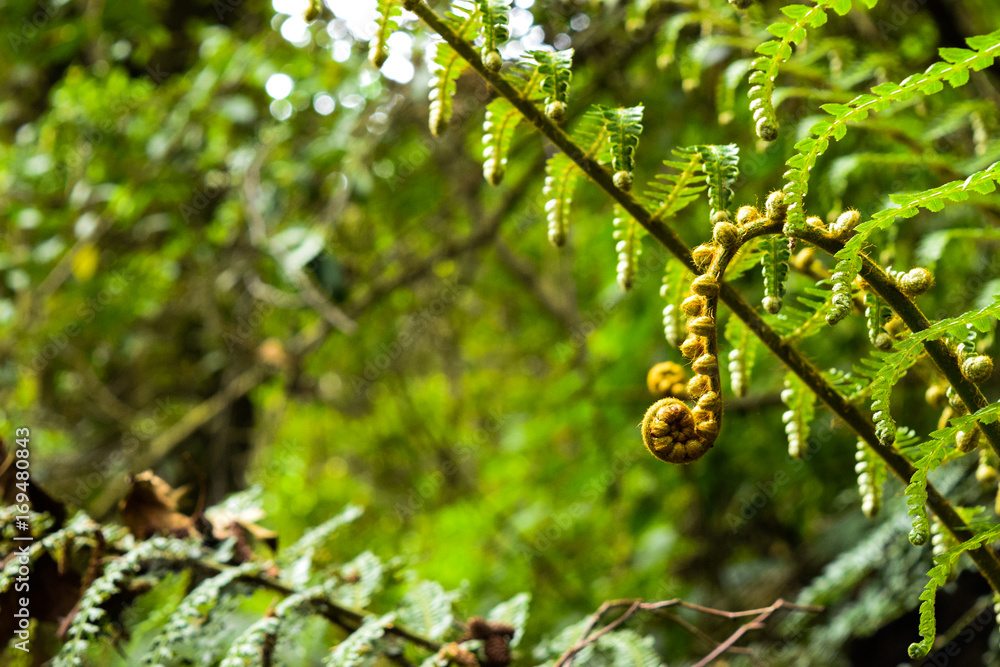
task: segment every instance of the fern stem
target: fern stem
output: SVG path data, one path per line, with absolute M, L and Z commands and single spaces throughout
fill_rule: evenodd
M 930 327 L 930 322 L 913 300 L 902 292 L 894 281 L 881 266 L 871 260 L 866 253 L 862 253 L 860 274 L 871 286 L 874 291 L 896 312 L 911 331 L 917 333 Z M 942 339 L 924 341 L 925 349 L 940 371 L 956 391 L 970 414 L 990 404 L 977 385 L 963 376 L 957 356 Z M 836 253 L 844 247 L 843 243 L 814 228 L 794 230 L 793 235 L 831 254 Z M 1000 422 L 992 422 L 979 425 L 994 453 L 1000 458 Z
M 536 129 L 565 153 L 599 186 L 693 273 L 699 274 L 687 245 L 664 221 L 648 211 L 635 196 L 616 187 L 610 173 L 580 147 L 560 128 L 552 122 L 529 100 L 523 96 L 502 76 L 487 69 L 473 46 L 458 35 L 423 0 L 405 0 L 405 6 L 436 32 L 500 94 L 508 99 Z M 895 450 L 881 445 L 870 420 L 824 379 L 818 369 L 795 348 L 774 331 L 734 288 L 722 281 L 719 297 L 750 330 L 836 414 L 878 454 L 901 480 L 907 483 L 916 471 L 909 461 Z M 939 519 L 961 543 L 975 534 L 939 490 L 927 483 L 928 504 Z M 1000 559 L 989 549 L 977 549 L 967 552 L 995 592 L 1000 593 Z M 755 235 L 780 232 L 780 224 L 762 226 Z M 882 294 L 889 304 L 894 302 Z

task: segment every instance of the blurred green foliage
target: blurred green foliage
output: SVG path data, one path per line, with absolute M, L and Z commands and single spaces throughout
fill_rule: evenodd
M 616 282 L 611 203 L 591 183 L 578 186 L 567 248 L 554 250 L 546 239 L 542 164 L 551 147 L 518 127 L 503 184 L 494 189 L 482 179 L 481 126 L 489 89 L 470 73 L 459 78 L 452 125 L 440 138 L 426 130 L 429 35 L 405 14 L 388 65 L 403 80 L 412 62 L 412 81 L 383 78 L 369 63 L 360 3 L 334 3 L 306 27 L 295 3 L 219 0 L 184 3 L 7 2 L 0 51 L 0 217 L 0 381 L 5 437 L 23 425 L 33 429 L 33 478 L 57 497 L 100 518 L 113 517 L 123 477 L 147 462 L 175 486 L 190 482 L 210 505 L 250 484 L 260 484 L 267 525 L 289 542 L 352 502 L 367 510 L 333 550 L 345 561 L 366 550 L 461 593 L 461 610 L 481 614 L 522 591 L 531 591 L 528 647 L 613 598 L 684 599 L 721 608 L 749 608 L 796 596 L 838 555 L 906 514 L 897 481 L 889 480 L 882 523 L 873 527 L 860 511 L 854 469 L 855 435 L 820 408 L 803 462 L 789 458 L 781 416 L 784 370 L 774 358 L 758 353 L 747 399 L 728 399 L 725 430 L 709 455 L 689 467 L 664 466 L 644 452 L 636 425 L 650 402 L 644 375 L 656 361 L 684 359 L 662 337 L 660 285 L 667 254 L 646 237 L 633 291 L 623 295 Z M 646 107 L 635 172 L 637 190 L 677 146 L 736 143 L 742 152 L 736 204 L 758 204 L 783 181 L 784 161 L 828 101 L 844 102 L 875 83 L 899 80 L 937 60 L 936 49 L 1000 23 L 1000 11 L 988 2 L 892 3 L 832 19 L 800 46 L 775 94 L 783 134 L 772 145 L 757 141 L 745 100 L 747 64 L 780 3 L 766 2 L 740 13 L 724 2 L 577 2 L 518 2 L 511 35 L 526 49 L 549 43 L 576 48 L 569 117 L 593 103 Z M 862 123 L 824 157 L 813 174 L 809 208 L 819 215 L 855 206 L 866 216 L 888 205 L 887 194 L 928 188 L 982 168 L 998 158 L 996 67 L 963 88 L 908 104 Z M 950 317 L 990 301 L 996 290 L 997 195 L 907 221 L 874 238 L 882 264 L 929 267 L 939 285 L 920 304 L 931 317 Z M 915 605 L 930 554 L 908 548 L 912 563 L 866 563 L 864 575 L 823 602 L 833 609 L 787 646 L 798 660 L 847 660 L 848 648 L 824 657 L 837 613 L 896 578 L 897 600 L 848 628 L 839 640 L 868 635 Z M 870 353 L 863 317 L 855 317 L 802 345 L 818 366 L 846 371 Z M 203 403 L 255 368 L 261 379 L 150 462 L 149 445 Z M 898 421 L 922 434 L 934 430 L 939 415 L 923 406 L 930 366 L 918 365 L 897 389 Z M 668 659 L 686 659 L 710 648 L 675 625 L 657 629 L 657 646 Z M 672 223 L 691 246 L 708 240 L 708 202 L 702 198 Z M 302 294 L 303 277 L 326 306 L 344 315 L 340 331 Z M 989 492 L 953 474 L 948 480 L 971 502 L 992 502 Z M 755 269 L 734 283 L 758 301 L 763 289 Z M 793 274 L 786 302 L 815 281 Z M 317 343 L 295 350 L 300 331 Z M 887 543 L 905 544 L 906 524 Z M 176 579 L 162 593 L 178 596 Z

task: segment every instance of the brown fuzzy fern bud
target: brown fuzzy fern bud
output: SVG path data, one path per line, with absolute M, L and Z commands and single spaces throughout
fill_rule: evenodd
M 555 100 L 546 105 L 545 110 L 545 114 L 549 119 L 558 124 L 563 122 L 567 116 L 567 109 L 565 103 L 557 100 Z
M 700 375 L 700 374 L 693 377 L 689 382 L 687 386 L 687 389 L 689 396 L 696 400 L 705 394 L 712 390 L 712 384 L 711 377 L 707 375 Z
M 850 209 L 843 212 L 830 227 L 830 232 L 834 235 L 839 237 L 847 235 L 851 233 L 860 221 L 860 213 L 856 210 Z
M 692 369 L 697 373 L 701 375 L 715 375 L 718 371 L 718 363 L 716 355 L 706 353 L 698 357 L 692 364 Z
M 691 359 L 696 358 L 705 352 L 705 343 L 703 338 L 696 336 L 690 336 L 683 342 L 679 348 L 684 357 Z
M 932 286 L 934 282 L 932 274 L 925 268 L 919 267 L 897 276 L 897 283 L 901 291 L 905 294 L 912 297 L 921 295 L 927 292 Z
M 777 190 L 769 194 L 767 199 L 765 208 L 767 217 L 773 221 L 780 222 L 784 221 L 787 210 L 787 205 L 784 194 L 781 190 Z
M 687 321 L 687 330 L 691 335 L 703 337 L 713 334 L 715 330 L 715 321 L 712 317 L 706 316 L 701 316 Z
M 739 237 L 739 232 L 737 226 L 730 222 L 721 222 L 716 224 L 713 230 L 713 237 L 715 242 L 722 248 L 727 250 L 731 250 L 737 245 Z
M 613 177 L 613 184 L 620 190 L 627 192 L 631 190 L 634 182 L 633 175 L 626 171 L 617 171 Z
M 983 355 L 977 355 L 968 358 L 962 363 L 961 372 L 966 379 L 977 384 L 984 382 L 989 379 L 993 371 L 993 363 L 990 357 Z
M 692 256 L 694 263 L 698 270 L 702 272 L 706 271 L 714 260 L 716 250 L 713 245 L 703 244 L 696 247 L 692 250 Z
M 743 206 L 738 209 L 736 219 L 736 224 L 742 227 L 750 224 L 760 219 L 761 216 L 759 211 L 754 206 Z
M 719 434 L 720 428 L 718 421 L 713 418 L 709 418 L 703 421 L 696 421 L 695 429 L 697 434 L 701 437 L 711 441 L 715 440 Z
M 687 376 L 682 366 L 672 361 L 666 361 L 654 365 L 647 374 L 647 386 L 651 394 L 657 397 L 677 396 L 678 390 L 682 390 L 686 396 L 686 388 Z
M 713 276 L 709 274 L 704 274 L 695 278 L 691 284 L 691 291 L 696 295 L 708 298 L 713 298 L 717 296 L 719 292 L 719 284 L 717 279 Z
M 690 295 L 682 302 L 680 307 L 682 312 L 688 317 L 696 317 L 702 314 L 707 302 L 706 297 L 699 295 Z
M 826 229 L 826 225 L 824 221 L 820 218 L 815 216 L 811 216 L 806 218 L 805 222 L 808 225 L 824 230 Z
M 682 401 L 672 398 L 665 398 L 656 402 L 647 410 L 641 425 L 643 442 L 653 456 L 663 461 L 673 463 L 687 463 L 698 459 L 713 445 L 697 435 L 695 420 L 691 410 Z
M 697 403 L 698 407 L 713 413 L 718 413 L 722 406 L 721 398 L 717 392 L 713 391 L 708 391 L 699 398 Z

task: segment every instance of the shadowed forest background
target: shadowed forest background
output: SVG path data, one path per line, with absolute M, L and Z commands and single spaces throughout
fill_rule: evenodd
M 765 607 L 780 599 L 824 606 L 823 612 L 780 614 L 739 643 L 754 650 L 714 664 L 882 665 L 913 664 L 988 665 L 1000 660 L 991 589 L 966 558 L 937 599 L 938 630 L 959 649 L 944 662 L 907 662 L 933 546 L 912 547 L 903 485 L 889 474 L 877 518 L 861 513 L 854 432 L 820 404 L 802 409 L 811 428 L 796 458 L 789 456 L 785 367 L 749 335 L 743 348 L 746 395 L 733 395 L 727 309 L 720 308 L 720 360 L 726 421 L 715 447 L 694 464 L 670 466 L 649 456 L 637 426 L 652 401 L 646 372 L 658 362 L 689 363 L 664 336 L 664 248 L 644 237 L 629 293 L 617 281 L 612 201 L 583 176 L 576 188 L 566 246 L 548 243 L 544 163 L 557 149 L 522 122 L 511 142 L 502 184 L 483 179 L 483 109 L 497 95 L 471 68 L 458 77 L 451 123 L 437 137 L 427 129 L 434 35 L 407 11 L 391 36 L 381 73 L 369 60 L 376 2 L 329 0 L 308 23 L 309 2 L 244 0 L 120 2 L 15 0 L 0 4 L 0 432 L 11 450 L 17 427 L 31 429 L 31 480 L 51 496 L 50 513 L 60 525 L 80 509 L 100 523 L 124 523 L 141 541 L 162 526 L 119 509 L 137 474 L 150 469 L 171 488 L 189 487 L 173 509 L 189 518 L 242 492 L 235 514 L 254 555 L 264 560 L 351 505 L 364 511 L 309 553 L 299 584 L 379 574 L 352 605 L 418 625 L 411 607 L 426 593 L 442 610 L 422 634 L 456 642 L 469 619 L 508 601 L 528 612 L 512 665 L 553 661 L 572 640 L 553 638 L 610 599 L 682 600 L 728 611 Z M 734 206 L 757 205 L 782 186 L 785 162 L 829 102 L 846 103 L 872 86 L 923 71 L 947 49 L 1000 27 L 1000 9 L 985 0 L 895 0 L 837 15 L 811 33 L 782 70 L 774 99 L 782 134 L 771 144 L 757 138 L 747 98 L 747 65 L 785 4 L 766 0 L 742 12 L 723 0 L 515 1 L 510 10 L 505 72 L 526 50 L 574 48 L 567 128 L 592 104 L 645 107 L 634 175 L 639 192 L 678 146 L 735 144 L 741 150 Z M 808 202 L 812 216 L 857 207 L 864 219 L 891 204 L 888 196 L 962 179 L 998 160 L 998 69 L 993 64 L 960 88 L 900 105 L 857 124 L 814 168 Z M 937 281 L 919 305 L 934 320 L 988 307 L 1000 290 L 997 256 L 1000 197 L 990 194 L 912 218 L 872 237 L 871 255 L 884 266 L 928 267 Z M 87 654 L 98 664 L 137 664 L 173 611 L 205 572 L 173 571 L 101 603 L 116 624 Z M 33 653 L 27 657 L 8 645 L 0 664 L 37 664 L 60 648 L 93 554 L 71 550 L 48 591 L 32 587 Z M 716 645 L 669 618 L 650 613 L 630 621 L 628 640 L 656 651 L 633 662 L 610 643 L 577 664 L 692 664 Z M 819 318 L 793 343 L 830 377 L 856 383 L 872 350 L 862 310 L 833 329 Z M 221 621 L 178 664 L 217 664 L 237 636 L 275 606 L 274 594 L 256 587 L 229 604 Z M 942 386 L 925 358 L 895 387 L 892 410 L 899 424 L 922 436 L 939 428 L 940 402 L 928 404 L 928 386 Z M 976 518 L 993 522 L 995 487 L 976 481 L 977 454 L 943 467 L 930 478 L 959 505 L 986 507 Z M 343 630 L 313 616 L 278 637 L 286 664 L 320 664 Z M 809 291 L 833 270 L 834 260 L 819 252 L 789 274 L 785 304 L 810 310 Z M 692 247 L 710 240 L 709 202 L 701 196 L 669 224 Z M 721 642 L 740 622 L 679 611 L 678 616 Z M 726 277 L 757 308 L 764 293 L 759 266 Z M 427 653 L 392 660 L 372 654 L 370 664 L 421 664 Z M 978 339 L 980 353 L 995 352 L 992 330 Z M 0 472 L 0 489 L 13 504 L 11 480 Z M 988 399 L 998 396 L 995 378 L 980 385 Z M 1 636 L 10 637 L 7 596 Z

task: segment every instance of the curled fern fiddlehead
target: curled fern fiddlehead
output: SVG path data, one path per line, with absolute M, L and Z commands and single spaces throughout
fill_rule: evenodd
M 606 129 L 610 144 L 615 186 L 624 191 L 631 190 L 634 178 L 633 173 L 635 165 L 634 158 L 642 127 L 643 105 L 633 107 L 621 108 L 598 107 L 606 123 Z
M 992 374 L 993 370 L 993 362 L 990 357 L 983 355 L 971 356 L 964 360 L 961 366 L 961 370 L 964 377 L 971 382 L 978 383 L 986 382 Z
M 682 399 L 687 398 L 686 384 L 687 376 L 683 368 L 677 363 L 670 361 L 655 364 L 647 373 L 647 386 L 651 394 L 659 398 L 670 397 Z
M 560 123 L 566 118 L 568 97 L 572 73 L 572 61 L 574 49 L 553 52 L 541 51 L 535 51 L 528 54 L 538 64 L 538 70 L 542 77 L 540 84 L 542 92 L 546 95 L 544 112 L 553 122 Z
M 498 48 L 509 39 L 509 31 L 507 26 L 509 9 L 511 0 L 478 0 L 478 11 L 480 18 L 483 43 L 481 54 L 484 66 L 492 72 L 498 72 L 501 68 L 503 60 Z
M 891 311 L 880 297 L 873 292 L 866 292 L 864 296 L 866 308 L 866 322 L 869 339 L 876 348 L 884 351 L 890 349 L 892 345 L 892 340 L 888 333 L 884 330 L 884 326 L 892 315 Z

